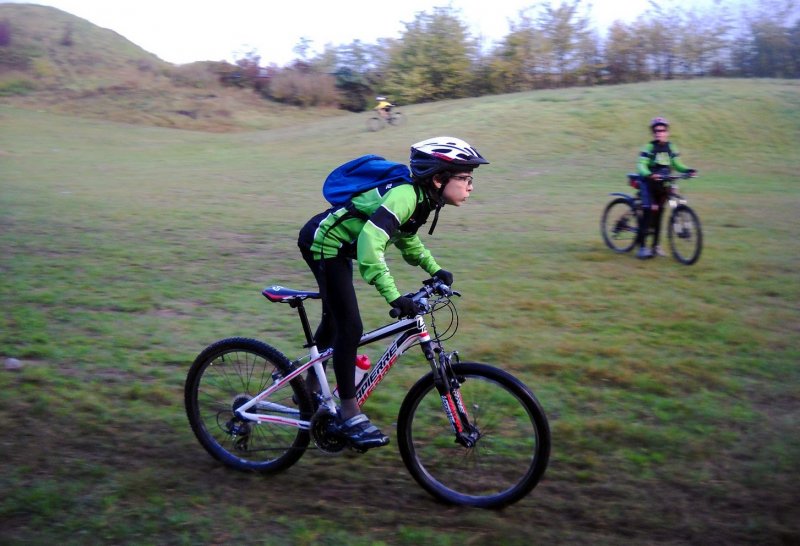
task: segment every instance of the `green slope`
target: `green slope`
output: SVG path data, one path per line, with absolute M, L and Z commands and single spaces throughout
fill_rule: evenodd
M 22 370 L 0 370 L 0 459 L 0 542 L 79 544 L 396 544 L 794 544 L 800 539 L 798 468 L 800 283 L 800 190 L 797 183 L 800 88 L 797 81 L 706 80 L 524 93 L 408 107 L 409 125 L 368 134 L 359 115 L 312 119 L 269 130 L 224 135 L 110 123 L 0 105 L 0 359 L 19 358 Z M 229 472 L 213 462 L 192 437 L 182 407 L 182 385 L 188 365 L 205 344 L 238 334 L 266 339 L 291 355 L 299 352 L 296 320 L 288 308 L 267 303 L 258 292 L 267 283 L 308 288 L 313 281 L 296 253 L 296 232 L 307 217 L 325 207 L 319 190 L 324 175 L 344 160 L 369 152 L 404 161 L 410 143 L 435 134 L 454 134 L 474 144 L 493 163 L 476 171 L 475 190 L 466 207 L 444 210 L 434 237 L 422 236 L 460 289 L 458 335 L 446 343 L 465 359 L 493 362 L 522 378 L 535 391 L 552 422 L 554 455 L 544 480 L 527 499 L 498 513 L 439 506 L 419 489 L 403 468 L 395 445 L 360 456 L 326 457 L 312 451 L 283 475 L 263 477 Z M 670 117 L 686 162 L 702 174 L 682 187 L 703 221 L 706 245 L 700 262 L 689 268 L 665 258 L 644 262 L 606 250 L 598 232 L 598 219 L 611 191 L 626 191 L 624 173 L 632 169 L 651 116 Z M 383 429 L 393 434 L 400 399 L 426 367 L 412 350 L 392 371 L 364 409 Z M 388 320 L 386 305 L 372 288 L 356 281 L 366 327 Z M 421 277 L 389 253 L 392 270 L 404 290 L 415 286 Z

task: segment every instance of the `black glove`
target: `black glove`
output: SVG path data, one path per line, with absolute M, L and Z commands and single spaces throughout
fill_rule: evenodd
M 401 296 L 391 302 L 390 304 L 393 308 L 398 309 L 400 313 L 399 318 L 407 317 L 411 317 L 416 316 L 417 312 L 417 306 L 413 300 L 405 296 Z
M 449 287 L 453 285 L 454 279 L 452 273 L 444 269 L 440 269 L 433 274 L 434 278 L 438 279 L 442 282 Z
M 688 169 L 687 174 L 690 176 L 688 177 L 693 177 L 697 176 L 697 170 L 693 169 Z

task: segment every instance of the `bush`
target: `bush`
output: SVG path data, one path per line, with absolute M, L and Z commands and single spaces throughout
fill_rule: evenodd
M 8 47 L 11 43 L 11 25 L 8 19 L 3 19 L 5 20 L 0 21 L 0 47 Z
M 0 51 L 0 66 L 7 69 L 24 70 L 28 69 L 31 64 L 31 55 L 27 52 L 12 48 L 2 48 Z
M 171 70 L 169 76 L 172 82 L 177 86 L 201 89 L 215 86 L 217 82 L 217 76 L 204 65 L 200 63 L 193 63 L 191 64 L 178 66 Z
M 339 105 L 341 101 L 340 93 L 337 89 L 334 77 L 328 74 L 304 73 L 291 70 L 282 70 L 270 79 L 269 85 L 264 94 L 274 100 L 281 102 L 304 107 L 315 106 L 328 106 L 335 107 Z
M 4 96 L 25 95 L 35 90 L 35 84 L 29 80 L 23 79 L 19 79 L 17 80 L 13 80 L 6 82 L 0 82 L 0 96 Z

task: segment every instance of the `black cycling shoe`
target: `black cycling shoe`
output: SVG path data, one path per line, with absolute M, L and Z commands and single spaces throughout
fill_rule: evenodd
M 389 437 L 385 435 L 376 427 L 370 422 L 368 417 L 364 414 L 359 414 L 343 422 L 337 419 L 332 425 L 333 430 L 350 444 L 353 448 L 363 451 L 372 448 L 386 446 L 389 442 Z

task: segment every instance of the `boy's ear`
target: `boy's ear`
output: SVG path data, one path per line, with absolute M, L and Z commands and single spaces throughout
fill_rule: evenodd
M 437 174 L 433 176 L 432 181 L 434 188 L 438 190 L 442 187 L 442 182 L 439 174 Z

